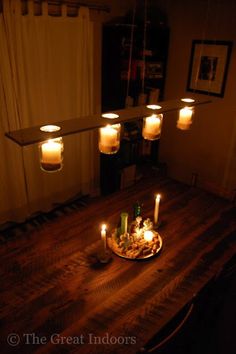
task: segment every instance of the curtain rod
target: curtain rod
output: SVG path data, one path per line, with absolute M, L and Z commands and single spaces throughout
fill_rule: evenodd
M 54 0 L 56 1 L 50 0 L 48 0 L 48 4 L 51 5 L 61 5 L 65 4 L 70 7 L 73 7 L 78 8 L 82 6 L 88 7 L 88 8 L 100 11 L 109 12 L 110 12 L 110 8 L 108 5 L 92 3 L 88 3 L 80 1 L 76 2 L 70 1 L 71 0 L 66 1 Z M 2 13 L 3 9 L 3 0 L 0 0 L 0 13 Z M 43 2 L 42 0 L 34 0 L 34 3 L 39 3 L 39 4 Z M 27 0 L 22 0 L 22 2 L 27 2 Z
M 73 7 L 78 8 L 82 6 L 88 7 L 88 8 L 92 9 L 106 12 L 110 12 L 110 8 L 109 6 L 104 4 L 92 3 L 80 1 L 76 1 L 76 2 L 68 0 L 63 1 L 57 0 L 49 0 L 47 1 L 49 5 L 61 5 L 65 4 L 70 7 Z M 44 1 L 40 0 L 34 0 L 35 3 L 41 3 Z

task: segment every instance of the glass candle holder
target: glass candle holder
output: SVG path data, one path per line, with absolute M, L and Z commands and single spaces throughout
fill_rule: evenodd
M 120 135 L 121 125 L 119 124 L 115 124 L 113 125 L 108 125 L 105 127 L 99 128 L 99 149 L 101 153 L 108 154 L 114 154 L 119 151 L 120 145 Z
M 119 115 L 112 112 L 110 112 L 102 114 L 103 119 L 104 118 L 113 119 L 119 118 Z
M 64 147 L 63 140 L 60 136 L 59 138 L 51 139 L 50 139 L 39 144 L 40 158 L 40 166 L 43 171 L 50 172 L 54 172 L 59 171 L 62 169 L 63 165 L 63 155 Z
M 188 130 L 190 127 L 192 123 L 192 119 L 193 109 L 192 107 L 185 107 L 179 111 L 179 117 L 177 123 L 177 128 L 181 129 L 182 130 Z
M 45 125 L 40 127 L 40 131 L 45 132 L 55 132 L 61 130 L 61 127 L 56 125 Z
M 152 140 L 156 140 L 160 138 L 162 125 L 163 118 L 163 114 L 153 114 L 152 116 L 146 117 L 143 120 L 143 124 L 142 135 L 144 139 L 154 141 Z

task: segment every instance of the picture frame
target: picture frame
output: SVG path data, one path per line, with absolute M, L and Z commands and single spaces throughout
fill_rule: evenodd
M 187 91 L 211 95 L 213 96 L 224 97 L 226 82 L 233 42 L 231 41 L 193 40 L 192 45 L 187 84 Z

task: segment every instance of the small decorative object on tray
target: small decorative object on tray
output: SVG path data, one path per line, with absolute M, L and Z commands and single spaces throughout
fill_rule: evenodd
M 108 239 L 108 244 L 114 253 L 122 257 L 129 259 L 145 259 L 153 256 L 157 254 L 160 250 L 162 246 L 162 240 L 158 232 L 153 229 L 153 224 L 149 218 L 143 220 L 141 216 L 137 216 L 135 220 L 131 224 L 128 229 L 127 225 L 128 213 L 121 213 L 121 227 L 114 229 L 111 235 Z

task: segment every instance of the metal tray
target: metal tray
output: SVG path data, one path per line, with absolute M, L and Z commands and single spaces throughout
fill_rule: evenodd
M 112 244 L 108 238 L 108 245 L 110 249 L 111 249 L 113 253 L 119 256 L 119 257 L 131 260 L 143 260 L 148 259 L 155 256 L 161 251 L 163 244 L 162 238 L 161 237 L 159 233 L 158 234 L 159 246 L 154 254 L 152 251 L 151 253 L 144 256 L 143 257 L 141 256 L 135 258 L 133 257 L 129 257 L 121 253 L 116 250 L 111 246 Z

